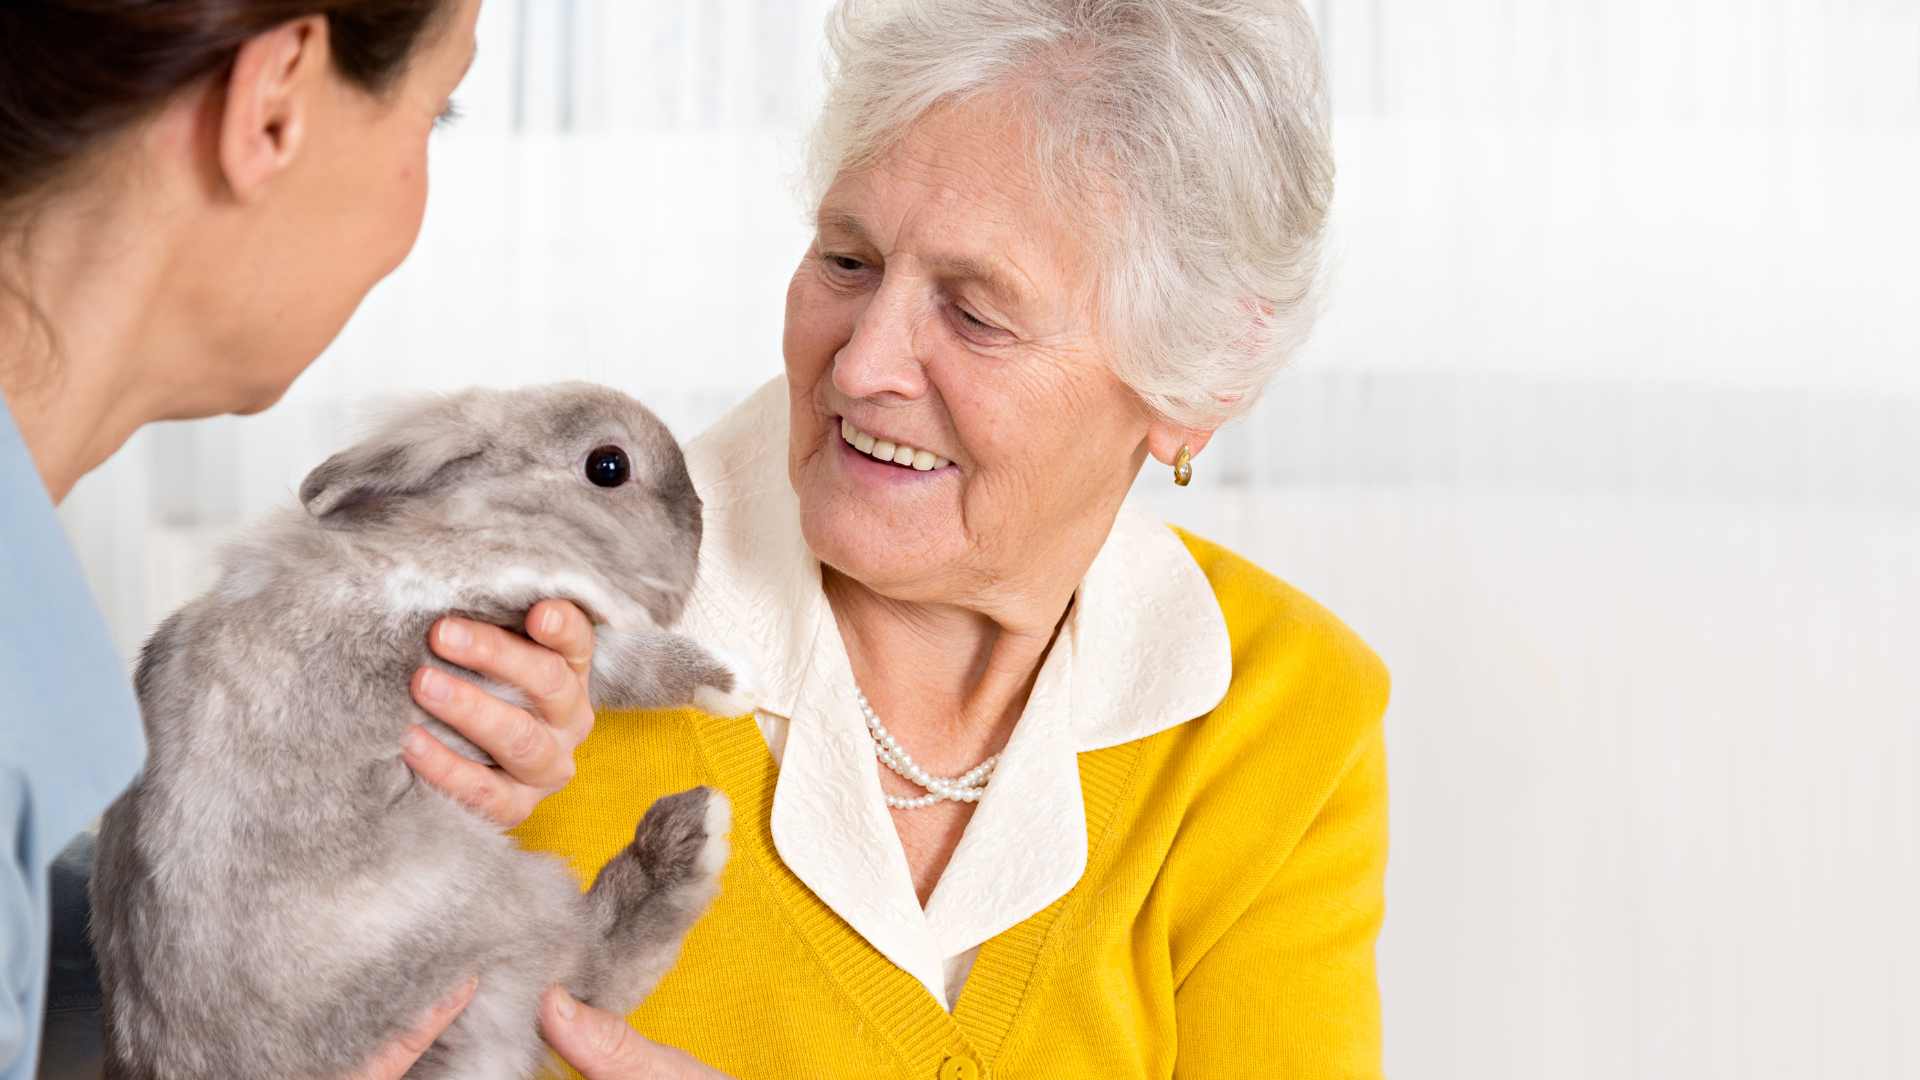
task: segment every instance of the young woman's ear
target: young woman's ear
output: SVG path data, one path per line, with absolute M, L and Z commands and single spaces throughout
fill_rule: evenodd
M 227 186 L 242 202 L 258 197 L 296 158 L 303 143 L 316 95 L 326 88 L 331 61 L 327 19 L 320 14 L 295 19 L 251 38 L 240 47 L 226 81 L 218 127 L 218 162 Z

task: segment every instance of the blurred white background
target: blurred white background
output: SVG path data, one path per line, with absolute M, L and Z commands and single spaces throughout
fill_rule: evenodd
M 1237 548 L 1327 603 L 1371 641 L 1394 669 L 1391 906 L 1381 948 L 1389 1073 L 1398 1079 L 1920 1078 L 1920 363 L 1920 5 L 1913 0 L 1312 0 L 1330 58 L 1340 170 L 1332 308 L 1307 356 L 1198 462 L 1196 486 L 1178 492 L 1153 468 L 1138 495 L 1169 517 Z M 808 233 L 793 191 L 801 137 L 819 93 L 820 0 L 486 0 L 480 61 L 460 99 L 468 117 L 438 138 L 432 206 L 418 249 L 283 404 L 264 416 L 153 429 L 76 492 L 63 511 L 125 650 L 208 581 L 211 544 L 264 507 L 289 502 L 302 473 L 345 439 L 360 400 L 397 391 L 588 377 L 643 395 L 687 436 L 778 369 L 782 289 Z

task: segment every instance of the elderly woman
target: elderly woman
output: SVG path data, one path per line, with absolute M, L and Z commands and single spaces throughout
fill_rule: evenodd
M 1280 0 L 848 0 L 831 23 L 837 65 L 816 139 L 817 229 L 787 294 L 784 377 L 766 386 L 689 448 L 706 507 L 707 549 L 686 629 L 732 648 L 763 682 L 755 716 L 604 715 L 577 754 L 577 777 L 526 821 L 520 836 L 590 874 L 625 844 L 649 800 L 700 783 L 722 789 L 735 804 L 734 851 L 720 898 L 633 1025 L 735 1077 L 1373 1077 L 1380 1071 L 1373 943 L 1381 918 L 1386 816 L 1381 722 L 1388 679 L 1372 652 L 1327 612 L 1256 566 L 1122 505 L 1149 455 L 1184 486 L 1218 425 L 1244 410 L 1305 333 L 1332 176 L 1314 34 L 1298 5 Z

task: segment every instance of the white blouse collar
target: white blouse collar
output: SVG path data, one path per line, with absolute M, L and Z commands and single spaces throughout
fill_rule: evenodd
M 1139 739 L 1207 713 L 1223 698 L 1232 675 L 1226 625 L 1209 583 L 1179 538 L 1166 525 L 1125 507 L 1075 595 L 1075 604 L 1045 661 L 988 789 L 923 911 L 884 800 L 874 755 L 853 696 L 854 684 L 846 652 L 820 586 L 820 569 L 799 530 L 798 503 L 787 478 L 788 398 L 785 378 L 774 379 L 688 446 L 688 466 L 705 505 L 702 567 L 681 630 L 733 653 L 758 675 L 760 713 L 786 721 L 771 826 L 777 852 L 796 876 L 872 945 L 947 1002 L 943 964 L 1048 906 L 1077 882 L 1085 867 L 1087 838 L 1076 754 Z

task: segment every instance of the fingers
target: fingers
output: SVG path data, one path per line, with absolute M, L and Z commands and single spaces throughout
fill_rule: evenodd
M 644 1039 L 621 1018 L 579 1002 L 563 989 L 556 986 L 549 989 L 542 1002 L 540 1013 L 543 1031 L 548 1042 L 559 1055 L 589 1080 L 652 1080 L 657 1074 L 646 1061 L 647 1049 Z
M 587 703 L 586 676 L 592 653 L 591 629 L 574 605 L 549 601 L 535 607 L 529 621 L 544 627 L 561 607 L 577 615 L 580 625 L 569 631 L 565 612 L 560 612 L 560 625 L 553 635 L 574 652 L 561 652 L 491 624 L 451 617 L 439 620 L 428 637 L 433 653 L 450 662 L 517 689 L 526 695 L 531 708 L 551 726 L 584 736 L 571 730 L 590 722 L 591 710 Z
M 404 761 L 423 780 L 504 828 L 512 828 L 527 819 L 543 794 L 541 790 L 516 781 L 504 773 L 471 760 L 453 751 L 416 724 L 407 733 L 402 743 Z
M 352 1075 L 348 1080 L 399 1080 L 428 1049 L 470 1002 L 477 990 L 478 977 L 471 978 L 452 994 L 438 1002 L 414 1028 L 398 1037 L 383 1048 L 367 1066 Z
M 524 693 L 532 711 L 504 701 L 459 678 L 431 666 L 417 669 L 411 683 L 412 696 L 420 707 L 482 749 L 498 768 L 476 763 L 448 749 L 423 730 L 410 730 L 402 744 L 407 763 L 424 780 L 507 828 L 522 822 L 544 796 L 564 787 L 574 776 L 573 752 L 591 730 L 594 716 L 587 690 L 594 645 L 593 627 L 583 612 L 571 602 L 548 600 L 529 610 L 526 623 L 532 642 L 495 625 L 454 617 L 440 619 L 429 634 L 429 646 L 438 657 Z
M 527 631 L 534 641 L 561 655 L 576 673 L 583 676 L 589 674 L 594 648 L 594 633 L 591 623 L 579 607 L 567 601 L 549 600 L 538 603 L 529 611 L 526 622 Z
M 575 743 L 525 710 L 508 704 L 454 676 L 433 668 L 417 669 L 411 683 L 414 699 L 422 708 L 468 738 L 517 781 L 550 791 L 563 786 L 572 776 L 571 746 Z
M 727 1080 L 723 1075 L 680 1051 L 655 1044 L 634 1031 L 623 1018 L 577 1001 L 558 986 L 551 988 L 541 1002 L 540 1018 L 545 1038 L 555 1051 L 587 1080 Z

